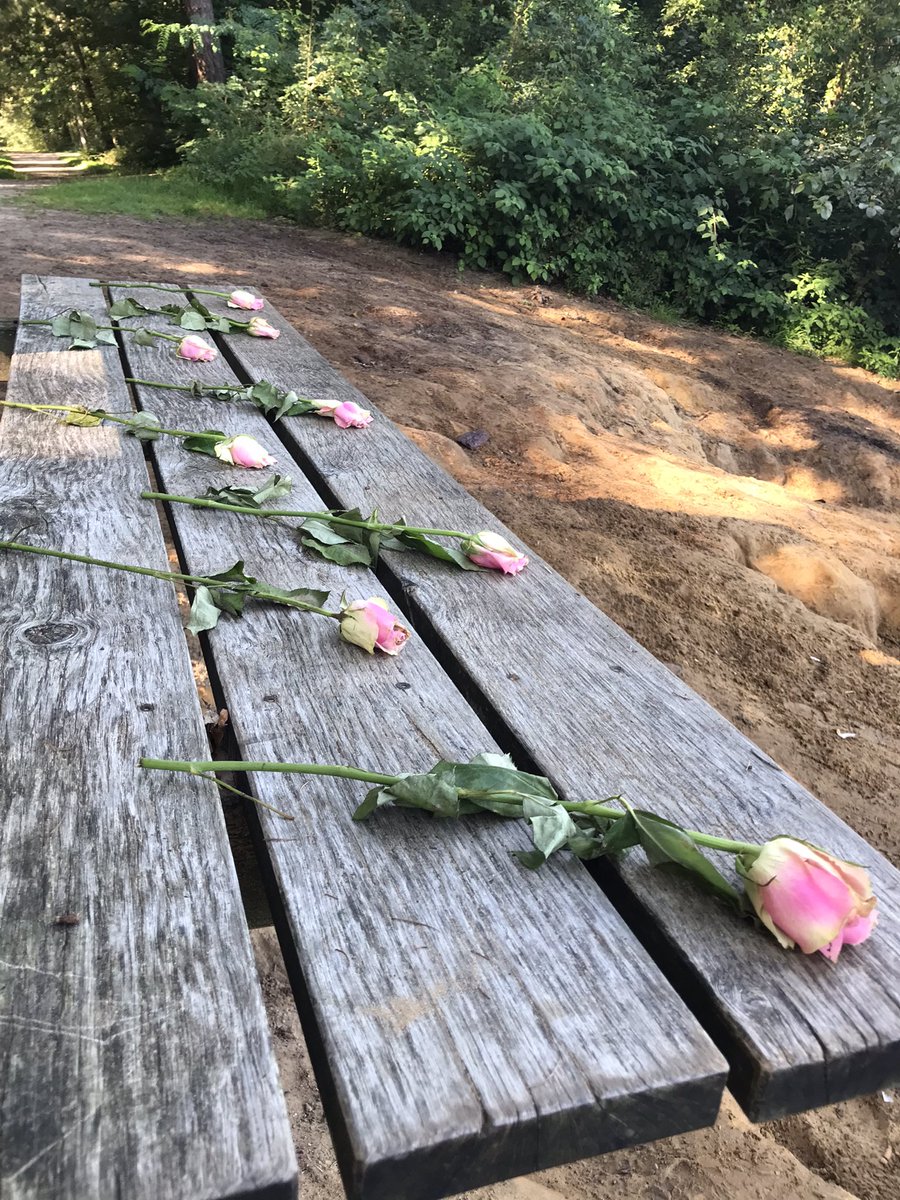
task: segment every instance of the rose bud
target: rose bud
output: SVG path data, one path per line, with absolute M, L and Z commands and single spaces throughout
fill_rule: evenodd
M 482 567 L 499 570 L 506 574 L 514 575 L 520 573 L 529 562 L 528 558 L 499 535 L 488 531 L 482 531 L 465 541 L 461 547 L 470 560 Z
M 252 311 L 259 311 L 264 307 L 264 303 L 263 299 L 255 296 L 250 292 L 245 290 L 235 290 L 230 295 L 227 301 L 227 307 L 236 308 Z
M 338 405 L 334 410 L 332 415 L 335 422 L 340 428 L 364 428 L 370 425 L 373 420 L 372 413 L 349 400 Z
M 218 353 L 217 349 L 209 344 L 202 338 L 197 335 L 189 334 L 180 341 L 176 351 L 178 357 L 192 361 L 212 361 L 217 357 Z
M 790 837 L 778 837 L 766 843 L 756 858 L 746 855 L 739 860 L 738 869 L 744 878 L 747 894 L 759 918 L 784 948 L 792 948 L 796 943 L 806 955 L 818 951 L 831 960 L 837 961 L 842 946 L 860 943 L 870 935 L 877 919 L 876 906 L 868 873 L 860 866 L 841 860 L 821 849 Z
M 388 609 L 384 600 L 374 597 L 367 600 L 353 601 L 342 610 L 340 622 L 340 634 L 345 640 L 362 648 L 372 655 L 376 647 L 388 655 L 397 655 L 410 636 L 409 630 L 402 626 Z
M 247 435 L 238 435 L 225 441 L 216 443 L 214 447 L 216 457 L 235 466 L 258 469 L 273 465 L 276 461 L 254 437 Z
M 277 339 L 280 335 L 280 331 L 269 323 L 265 318 L 259 317 L 255 317 L 250 320 L 247 328 L 247 332 L 250 336 Z

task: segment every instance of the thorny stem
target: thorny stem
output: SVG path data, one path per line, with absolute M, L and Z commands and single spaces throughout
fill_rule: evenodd
M 308 511 L 299 510 L 263 509 L 225 503 L 206 498 L 179 496 L 160 492 L 143 491 L 140 496 L 146 499 L 161 500 L 226 511 L 241 513 L 258 517 L 283 517 L 316 518 L 329 523 L 382 532 L 406 532 L 434 536 L 442 536 L 460 539 L 471 539 L 474 535 L 461 531 L 409 526 L 402 523 L 383 523 L 350 519 L 332 513 L 326 510 Z

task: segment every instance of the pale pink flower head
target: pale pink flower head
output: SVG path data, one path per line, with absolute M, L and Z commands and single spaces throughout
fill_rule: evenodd
M 269 323 L 265 318 L 259 317 L 253 317 L 249 322 L 247 329 L 247 333 L 252 336 L 265 338 L 276 339 L 280 336 L 280 331 Z
M 224 441 L 216 443 L 214 448 L 216 457 L 235 466 L 259 469 L 269 466 L 274 465 L 276 461 L 254 437 L 247 435 L 238 435 Z
M 759 918 L 784 948 L 792 948 L 796 943 L 806 955 L 818 951 L 831 960 L 837 961 L 842 946 L 861 943 L 870 935 L 877 920 L 876 903 L 869 876 L 864 868 L 838 858 L 819 848 L 789 837 L 778 837 L 766 843 L 754 860 L 744 855 L 739 864 L 749 898 Z
M 385 601 L 375 596 L 366 600 L 353 601 L 342 610 L 340 621 L 340 634 L 347 641 L 362 648 L 372 655 L 376 648 L 390 655 L 397 655 L 410 636 L 409 630 L 402 626 L 388 609 Z
M 371 424 L 373 419 L 371 412 L 351 401 L 322 400 L 317 402 L 320 406 L 315 410 L 318 415 L 331 417 L 340 428 L 364 428 Z
M 188 334 L 180 342 L 176 351 L 178 357 L 192 361 L 213 361 L 218 355 L 217 349 L 209 344 L 202 338 L 195 334 Z
M 232 292 L 227 301 L 227 306 L 233 308 L 237 308 L 250 311 L 260 311 L 264 306 L 264 299 L 254 296 L 251 292 L 239 289 Z
M 498 570 L 506 574 L 516 575 L 522 571 L 529 562 L 528 558 L 498 534 L 487 531 L 481 531 L 463 543 L 462 549 L 469 559 L 481 567 Z

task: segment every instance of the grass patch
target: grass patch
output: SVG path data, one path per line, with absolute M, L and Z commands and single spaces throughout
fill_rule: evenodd
M 115 213 L 146 218 L 163 217 L 176 217 L 200 219 L 221 217 L 264 218 L 270 214 L 262 205 L 227 196 L 220 189 L 199 181 L 186 171 L 176 169 L 150 175 L 121 176 L 116 175 L 69 179 L 39 187 L 29 188 L 26 193 L 13 199 L 18 203 L 53 209 L 61 209 L 89 213 Z

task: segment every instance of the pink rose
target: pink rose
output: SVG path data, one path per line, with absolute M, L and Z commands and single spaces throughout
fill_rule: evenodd
M 227 301 L 227 307 L 236 308 L 252 311 L 259 311 L 264 307 L 264 303 L 263 299 L 255 296 L 250 292 L 245 290 L 235 290 L 230 295 Z
M 480 566 L 501 571 L 506 574 L 514 575 L 520 573 L 528 563 L 529 559 L 499 535 L 488 531 L 482 531 L 464 542 L 462 548 L 469 559 Z
M 410 636 L 409 630 L 402 626 L 389 611 L 384 600 L 374 597 L 367 600 L 353 601 L 342 610 L 340 622 L 340 634 L 345 640 L 362 648 L 371 654 L 377 648 L 390 655 L 397 655 Z
M 246 331 L 250 336 L 277 339 L 280 335 L 280 331 L 269 323 L 265 318 L 259 317 L 253 317 L 250 321 Z
M 372 413 L 351 401 L 329 401 L 323 400 L 317 402 L 319 406 L 316 410 L 317 415 L 332 417 L 337 425 L 342 428 L 354 427 L 359 428 L 364 428 L 371 424 L 373 420 Z
M 216 443 L 214 448 L 216 457 L 235 466 L 258 469 L 274 465 L 276 460 L 268 454 L 264 447 L 251 436 L 247 435 L 238 435 L 225 441 Z
M 755 859 L 745 856 L 739 861 L 739 869 L 744 878 L 748 896 L 761 921 L 786 949 L 797 944 L 806 955 L 817 951 L 836 962 L 843 944 L 859 944 L 871 934 L 877 919 L 876 904 L 868 874 L 862 867 L 839 859 L 818 848 L 788 837 L 778 837 L 766 843 Z
M 218 353 L 217 349 L 210 345 L 202 338 L 194 334 L 189 334 L 180 341 L 176 351 L 178 357 L 192 361 L 212 361 L 217 357 Z

